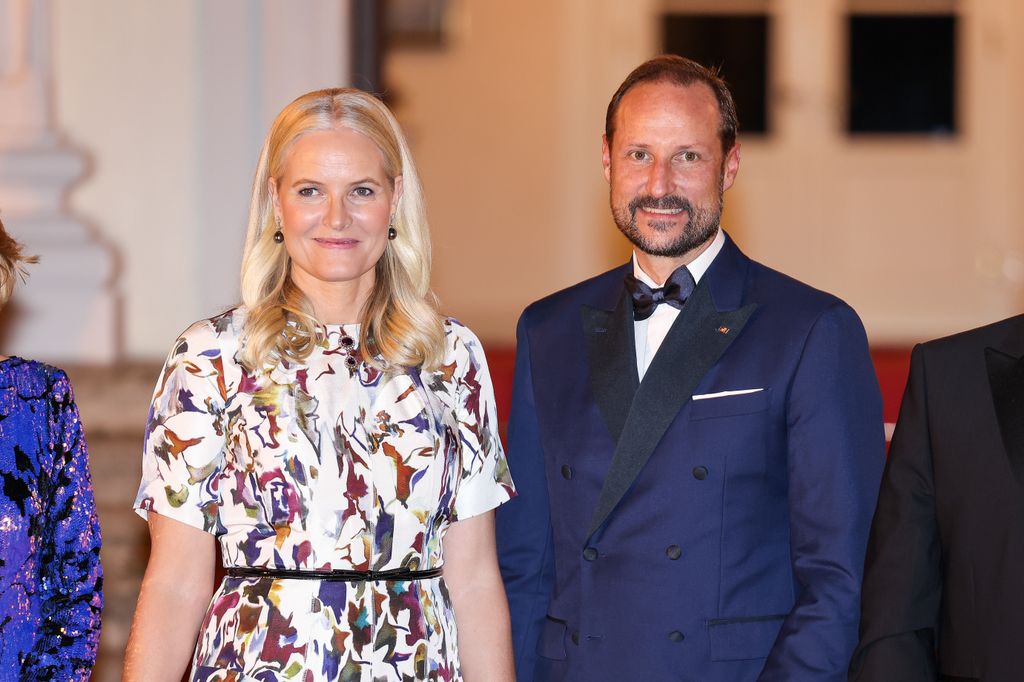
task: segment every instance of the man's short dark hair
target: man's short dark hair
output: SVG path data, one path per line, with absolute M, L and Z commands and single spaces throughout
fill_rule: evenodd
M 726 82 L 720 77 L 717 69 L 710 69 L 690 59 L 676 55 L 661 55 L 645 62 L 632 71 L 621 84 L 609 103 L 606 115 L 605 134 L 610 146 L 614 132 L 614 117 L 625 94 L 636 85 L 647 82 L 668 82 L 682 86 L 688 86 L 694 83 L 703 83 L 710 87 L 716 98 L 720 114 L 719 135 L 722 146 L 723 153 L 727 153 L 735 143 L 739 125 L 734 102 Z

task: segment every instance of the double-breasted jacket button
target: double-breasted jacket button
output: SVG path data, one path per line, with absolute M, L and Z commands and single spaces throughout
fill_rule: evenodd
M 571 466 L 567 464 L 563 464 L 561 468 L 561 474 L 564 479 L 568 480 L 572 479 L 574 474 L 573 470 Z
M 668 546 L 665 551 L 667 557 L 671 560 L 678 560 L 681 556 L 681 548 L 677 545 L 673 544 Z
M 584 559 L 588 561 L 595 561 L 598 557 L 598 550 L 593 547 L 588 547 L 584 550 L 583 555 Z
M 682 642 L 685 638 L 684 634 L 679 631 L 671 631 L 668 636 L 669 640 L 673 642 Z
M 706 466 L 698 466 L 693 468 L 692 475 L 698 480 L 705 480 L 707 477 L 709 472 Z

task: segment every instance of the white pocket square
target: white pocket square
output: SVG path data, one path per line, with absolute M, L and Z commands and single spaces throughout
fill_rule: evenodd
M 713 399 L 731 396 L 749 394 L 763 391 L 763 388 L 753 388 L 751 389 L 747 389 L 724 391 L 713 393 L 692 395 L 692 400 L 698 400 Z

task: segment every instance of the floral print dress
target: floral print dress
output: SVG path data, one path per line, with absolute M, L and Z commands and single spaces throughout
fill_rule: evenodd
M 245 310 L 237 309 L 193 325 L 175 342 L 156 388 L 147 427 L 142 483 L 134 506 L 144 516 L 150 510 L 218 536 L 224 565 L 301 570 L 426 570 L 443 565 L 442 538 L 450 523 L 489 511 L 515 494 L 498 436 L 493 393 L 482 348 L 472 332 L 454 320 L 446 320 L 446 357 L 439 371 L 383 373 L 363 363 L 348 362 L 350 339 L 358 339 L 358 325 L 326 326 L 325 340 L 301 366 L 282 364 L 268 373 L 250 374 L 236 360 Z M 203 623 L 194 654 L 191 680 L 391 681 L 461 679 L 454 614 L 442 577 L 410 581 L 349 582 L 228 576 L 215 593 Z

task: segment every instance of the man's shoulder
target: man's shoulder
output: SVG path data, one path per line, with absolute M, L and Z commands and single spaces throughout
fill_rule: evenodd
M 920 347 L 923 353 L 940 356 L 950 354 L 975 351 L 987 347 L 999 347 L 1008 342 L 1018 346 L 1024 345 L 1024 314 L 1008 318 L 972 329 L 963 331 L 923 343 Z
M 613 306 L 617 301 L 617 297 L 623 289 L 622 284 L 624 276 L 629 270 L 629 265 L 622 265 L 548 295 L 532 303 L 524 309 L 523 318 L 537 321 L 567 314 L 577 315 L 581 306 L 603 307 L 607 308 Z
M 702 286 L 706 279 L 711 289 L 712 298 L 719 310 L 731 309 L 745 305 L 756 304 L 760 316 L 766 315 L 782 324 L 794 325 L 794 329 L 801 327 L 800 320 L 811 323 L 827 310 L 852 313 L 852 309 L 837 296 L 819 289 L 777 270 L 746 255 L 732 239 L 728 239 L 700 282 Z
M 816 318 L 827 310 L 849 310 L 852 314 L 852 308 L 839 296 L 820 289 L 751 259 L 748 294 L 750 301 L 777 312 L 783 312 L 788 315 Z

